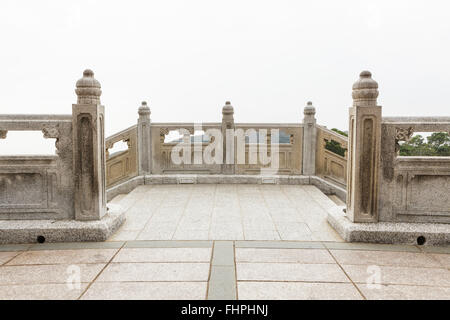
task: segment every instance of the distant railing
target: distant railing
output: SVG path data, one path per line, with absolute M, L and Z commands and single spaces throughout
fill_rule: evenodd
M 317 125 L 317 135 L 316 158 L 316 173 L 318 176 L 322 176 L 340 184 L 346 185 L 347 179 L 347 160 L 348 138 L 334 131 L 328 129 L 322 126 Z M 327 149 L 327 144 L 333 143 L 339 145 L 345 155 L 342 155 Z
M 139 117 L 137 126 L 133 126 L 106 139 L 107 153 L 106 167 L 107 177 L 107 186 L 110 187 L 139 175 L 158 174 L 232 174 L 247 175 L 262 174 L 289 175 L 319 175 L 341 186 L 345 186 L 347 174 L 347 155 L 334 152 L 327 147 L 327 143 L 337 144 L 344 152 L 348 147 L 348 138 L 315 123 L 315 109 L 310 102 L 305 109 L 305 119 L 299 123 L 235 123 L 233 118 L 234 110 L 228 102 L 223 109 L 223 122 L 197 124 L 191 123 L 151 123 L 150 118 L 150 110 L 145 101 L 139 109 Z M 128 143 L 128 149 L 114 154 L 109 154 L 108 150 L 119 140 Z M 219 145 L 221 149 L 220 162 L 215 158 L 217 150 L 210 152 Z M 208 162 L 205 155 L 209 151 L 215 160 Z M 272 134 L 280 139 L 272 142 Z M 272 158 L 277 152 L 278 158 Z
M 135 125 L 107 138 L 106 139 L 106 181 L 107 187 L 113 186 L 115 184 L 129 179 L 138 175 L 138 165 L 137 126 Z M 110 155 L 110 150 L 119 140 L 127 143 L 128 149 Z

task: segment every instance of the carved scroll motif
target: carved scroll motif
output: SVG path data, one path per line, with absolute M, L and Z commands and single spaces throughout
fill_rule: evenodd
M 59 132 L 58 125 L 45 125 L 42 130 L 44 138 L 47 139 L 51 139 L 53 138 L 57 140 L 55 142 L 56 154 L 59 154 L 59 138 L 60 134 Z
M 167 128 L 160 128 L 160 140 L 161 144 L 163 144 L 165 139 L 165 136 L 169 133 L 169 129 Z
M 7 132 L 9 131 L 5 130 L 0 130 L 0 139 L 6 139 L 7 136 Z
M 410 140 L 414 132 L 412 127 L 410 127 L 406 129 L 404 128 L 396 128 L 395 145 L 395 150 L 397 153 L 400 149 L 400 145 L 399 143 L 400 141 L 404 141 L 406 142 Z

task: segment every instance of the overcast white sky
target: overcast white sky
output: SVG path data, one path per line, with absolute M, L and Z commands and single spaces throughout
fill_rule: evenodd
M 103 94 L 101 99 L 106 108 L 106 134 L 110 135 L 135 123 L 140 102 L 147 99 L 151 108 L 153 122 L 195 121 L 220 122 L 222 105 L 229 99 L 235 109 L 235 122 L 301 122 L 304 104 L 310 100 L 314 102 L 319 124 L 347 130 L 348 108 L 351 104 L 351 86 L 363 69 L 371 70 L 380 87 L 379 104 L 383 105 L 383 115 L 426 115 L 449 116 L 450 60 L 450 1 L 385 0 L 369 1 L 354 0 L 326 1 L 241 0 L 137 1 L 41 1 L 0 0 L 0 113 L 71 113 L 71 104 L 76 101 L 75 84 L 85 68 L 91 68 L 102 85 Z M 11 138 L 0 142 L 0 153 L 16 151 L 17 138 L 10 132 Z

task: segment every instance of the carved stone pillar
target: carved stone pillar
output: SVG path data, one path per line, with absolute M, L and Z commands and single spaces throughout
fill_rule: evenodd
M 101 88 L 100 84 L 94 77 L 94 73 L 90 70 L 85 70 L 83 74 L 83 78 L 78 81 L 76 85 L 76 93 L 78 97 L 77 104 L 73 104 L 72 109 L 72 120 L 74 167 L 74 172 L 75 188 L 74 192 L 75 206 L 75 220 L 100 220 L 106 212 L 106 178 L 105 173 L 106 169 L 105 154 L 104 117 L 104 108 L 100 103 Z
M 139 116 L 138 121 L 137 127 L 138 149 L 138 171 L 139 175 L 145 175 L 151 173 L 151 161 L 152 157 L 151 152 L 151 123 L 150 116 L 151 112 L 149 107 L 147 106 L 147 102 L 144 101 L 138 111 Z
M 317 134 L 315 113 L 316 113 L 315 109 L 312 102 L 308 102 L 306 107 L 304 108 L 303 131 L 303 175 L 314 175 L 316 170 L 315 171 L 316 151 L 316 138 Z
M 235 128 L 234 119 L 234 110 L 230 102 L 228 100 L 222 110 L 223 117 L 222 120 L 222 125 L 221 129 L 223 141 L 223 155 L 222 174 L 235 174 L 235 137 L 234 132 Z M 227 129 L 232 129 L 232 133 L 230 130 L 227 136 Z
M 377 82 L 372 79 L 372 74 L 368 71 L 364 71 L 360 74 L 360 78 L 353 86 L 353 106 L 349 111 L 349 134 L 348 157 L 347 188 L 347 216 L 353 222 L 378 222 L 378 170 L 380 159 L 381 125 L 382 115 L 382 110 L 381 106 L 377 106 L 378 88 Z

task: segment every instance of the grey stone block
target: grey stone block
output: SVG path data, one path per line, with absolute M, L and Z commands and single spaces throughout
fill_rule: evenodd
M 110 204 L 108 213 L 103 216 L 101 220 L 91 221 L 61 220 L 4 220 L 0 221 L 0 244 L 7 244 L 36 243 L 38 236 L 43 236 L 46 242 L 73 242 L 96 241 L 105 241 L 121 226 L 125 219 L 125 215 L 120 206 Z
M 446 245 L 450 244 L 450 225 L 446 224 L 422 223 L 402 223 L 390 222 L 368 223 L 353 223 L 346 217 L 344 213 L 336 211 L 328 211 L 328 221 L 332 226 L 341 236 L 346 242 L 364 242 L 375 243 L 398 244 L 408 244 L 413 245 L 418 243 L 418 237 L 424 237 L 425 241 L 425 245 Z

